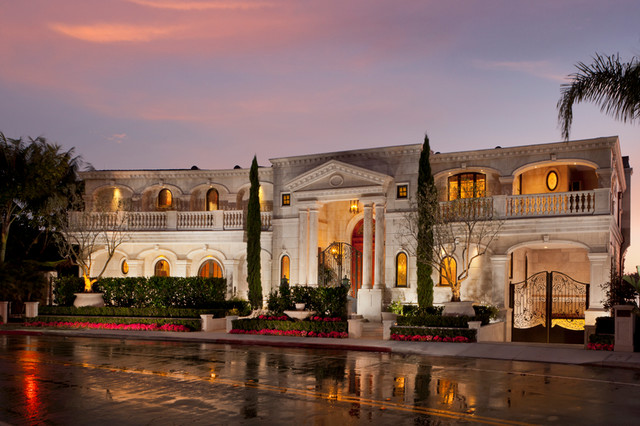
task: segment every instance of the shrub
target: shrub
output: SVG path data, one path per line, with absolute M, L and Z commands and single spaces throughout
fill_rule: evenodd
M 615 317 L 597 317 L 596 320 L 596 335 L 615 335 Z
M 475 316 L 473 320 L 482 322 L 482 325 L 486 325 L 493 319 L 497 318 L 499 312 L 498 308 L 494 306 L 484 305 L 474 305 L 473 308 L 475 312 Z
M 397 322 L 398 326 L 432 327 L 443 327 L 468 328 L 468 323 L 474 317 L 464 316 L 440 316 L 436 315 L 422 314 L 423 315 L 397 317 Z
M 85 316 L 97 316 L 106 317 L 110 316 L 119 317 L 148 317 L 171 318 L 198 318 L 202 314 L 212 314 L 218 318 L 224 317 L 230 311 L 234 309 L 241 311 L 245 314 L 251 311 L 247 301 L 226 301 L 215 304 L 213 308 L 207 309 L 167 308 L 152 308 L 118 307 L 87 307 L 45 306 L 39 307 L 39 314 L 44 315 Z
M 605 292 L 605 300 L 603 301 L 603 305 L 606 311 L 613 313 L 613 307 L 617 305 L 632 305 L 637 307 L 636 297 L 638 294 L 636 290 L 633 286 L 623 279 L 622 275 L 616 275 L 612 274 L 609 282 L 601 285 L 601 287 Z M 638 279 L 638 273 L 629 275 L 633 279 Z
M 64 306 L 72 306 L 75 299 L 75 293 L 83 292 L 84 286 L 84 282 L 82 277 L 70 276 L 58 277 L 54 282 L 53 291 L 54 301 L 57 305 Z
M 264 318 L 240 319 L 233 321 L 232 328 L 236 330 L 242 330 L 246 331 L 253 330 L 257 331 L 264 330 L 274 330 L 289 331 L 293 330 L 319 333 L 340 332 L 347 332 L 347 322 L 343 321 L 322 321 L 312 320 L 296 321 L 276 319 L 270 319 Z
M 349 289 L 345 287 L 323 287 L 291 286 L 291 298 L 284 297 L 277 292 L 272 292 L 269 296 L 267 303 L 268 308 L 272 313 L 277 314 L 284 312 L 284 310 L 293 308 L 293 303 L 306 303 L 306 310 L 311 310 L 323 316 L 346 318 L 347 314 L 346 310 L 347 296 Z
M 200 330 L 202 321 L 198 320 L 159 318 L 133 318 L 111 317 L 83 317 L 79 316 L 71 317 L 59 316 L 61 317 L 49 316 L 38 317 L 25 319 L 25 323 L 36 325 L 42 325 L 58 323 L 66 323 L 70 324 L 74 323 L 93 324 L 155 324 L 159 326 L 168 325 L 181 325 L 192 330 Z
M 444 306 L 436 306 L 420 307 L 417 305 L 403 305 L 403 316 L 429 315 L 434 315 L 441 316 L 444 309 Z

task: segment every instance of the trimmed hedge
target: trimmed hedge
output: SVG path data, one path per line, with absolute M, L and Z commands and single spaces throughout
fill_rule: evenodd
M 214 304 L 225 301 L 227 288 L 226 279 L 222 278 L 180 277 L 129 277 L 127 278 L 102 278 L 94 284 L 93 291 L 103 292 L 105 301 L 108 306 L 135 307 L 215 308 Z M 64 277 L 55 281 L 54 299 L 57 304 L 63 306 L 72 306 L 74 299 L 74 294 L 83 291 L 83 279 L 79 277 Z
M 476 341 L 476 330 L 467 328 L 431 327 L 398 326 L 393 326 L 391 329 L 391 335 L 412 336 L 438 336 L 442 338 L 448 337 L 450 338 L 454 338 L 458 336 L 466 337 L 470 341 Z
M 116 307 L 79 307 L 81 308 L 62 306 L 43 306 L 39 308 L 39 314 L 44 315 L 85 316 L 100 316 L 105 317 L 109 316 L 120 317 L 149 317 L 172 318 L 198 318 L 202 314 L 213 314 L 217 319 L 226 316 L 230 310 L 236 309 L 240 315 L 248 315 L 250 312 L 250 307 L 247 301 L 229 301 L 219 302 L 215 304 L 215 308 L 209 309 L 164 308 L 138 308 Z
M 450 316 L 428 315 L 425 314 L 417 316 L 399 316 L 397 319 L 397 326 L 404 326 L 427 327 L 446 327 L 468 329 L 468 321 L 473 321 L 474 317 L 464 316 Z
M 595 334 L 591 334 L 589 337 L 589 343 L 598 344 L 602 344 L 613 345 L 614 343 L 614 335 L 602 334 L 604 335 Z
M 254 330 L 258 331 L 266 329 L 269 330 L 278 330 L 287 331 L 291 330 L 304 331 L 312 331 L 317 333 L 344 332 L 348 332 L 348 325 L 346 321 L 324 322 L 326 321 L 302 321 L 274 320 L 254 318 L 252 319 L 240 319 L 232 321 L 232 328 L 240 330 Z
M 597 317 L 596 320 L 596 334 L 600 335 L 601 334 L 607 335 L 608 334 L 612 335 L 615 334 L 615 317 Z
M 314 311 L 319 315 L 324 316 L 346 318 L 347 314 L 346 310 L 347 302 L 348 288 L 342 286 L 338 287 L 319 287 L 297 286 L 291 286 L 287 289 L 281 288 L 280 292 L 272 292 L 269 296 L 267 305 L 270 311 L 274 314 L 282 314 L 284 310 L 291 308 L 293 303 L 306 303 L 305 309 Z M 290 289 L 290 295 L 286 294 Z M 285 290 L 284 295 L 281 293 Z
M 182 325 L 193 331 L 200 330 L 201 328 L 201 323 L 200 319 L 181 319 L 159 318 L 133 318 L 111 317 L 89 317 L 75 316 L 71 317 L 67 316 L 40 316 L 33 318 L 26 318 L 24 322 L 85 322 L 92 323 L 115 324 L 156 324 L 160 326 L 168 324 L 178 325 Z

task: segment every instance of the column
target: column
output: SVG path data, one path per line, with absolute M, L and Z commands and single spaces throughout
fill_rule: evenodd
M 303 285 L 307 283 L 307 264 L 308 256 L 307 241 L 308 237 L 307 233 L 308 219 L 308 210 L 299 210 L 299 219 L 298 242 L 298 284 Z
M 239 261 L 234 259 L 226 259 L 222 261 L 224 269 L 223 277 L 225 277 L 227 285 L 227 292 L 228 298 L 234 297 L 237 290 L 237 285 L 234 280 L 236 279 L 236 272 Z
M 492 286 L 491 290 L 492 304 L 500 308 L 505 307 L 505 300 L 508 300 L 509 287 L 507 285 L 506 267 L 508 259 L 508 255 L 494 255 L 490 257 L 492 268 Z
M 610 259 L 608 253 L 587 253 L 590 264 L 589 308 L 585 313 L 585 325 L 595 325 L 595 319 L 600 316 L 608 316 L 603 307 L 601 301 L 606 297 L 600 285 L 609 281 Z
M 385 241 L 385 221 L 384 212 L 385 208 L 383 204 L 376 203 L 375 208 L 375 241 L 374 264 L 374 289 L 380 289 L 384 287 L 385 279 L 384 255 Z
M 372 289 L 372 244 L 373 232 L 372 223 L 372 205 L 369 203 L 364 205 L 364 219 L 363 242 L 363 261 L 362 274 L 363 278 L 362 289 Z
M 308 264 L 307 283 L 310 285 L 317 285 L 318 281 L 317 277 L 318 265 L 317 249 L 318 245 L 318 217 L 319 213 L 317 207 L 312 207 L 309 212 L 309 232 L 308 239 L 309 243 L 308 252 Z

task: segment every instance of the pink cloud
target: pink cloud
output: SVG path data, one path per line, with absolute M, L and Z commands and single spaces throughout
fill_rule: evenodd
M 248 2 L 226 1 L 189 1 L 167 0 L 127 0 L 130 2 L 138 5 L 161 9 L 179 10 L 186 11 L 219 10 L 241 10 L 254 9 L 268 7 L 273 7 L 273 4 L 264 2 Z
M 78 26 L 62 24 L 50 24 L 51 29 L 63 35 L 85 41 L 99 43 L 128 42 L 148 42 L 162 38 L 166 38 L 175 33 L 176 28 L 166 27 L 113 24 L 104 24 L 84 25 Z
M 496 70 L 502 70 L 525 73 L 537 77 L 559 82 L 566 82 L 566 76 L 554 73 L 550 71 L 551 65 L 548 61 L 492 61 L 476 60 L 474 63 L 478 68 Z

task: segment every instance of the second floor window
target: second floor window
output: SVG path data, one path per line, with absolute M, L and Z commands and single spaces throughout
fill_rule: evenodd
M 165 208 L 163 209 L 170 208 L 172 205 L 172 194 L 170 190 L 165 188 L 160 191 L 158 197 L 158 207 L 161 208 Z
M 208 190 L 206 197 L 206 209 L 207 211 L 211 211 L 218 210 L 218 200 L 219 196 L 218 191 L 214 188 L 212 188 Z
M 284 206 L 290 206 L 291 201 L 290 197 L 291 197 L 289 193 L 283 193 L 282 196 L 282 201 L 281 205 Z
M 484 174 L 476 173 L 463 173 L 449 177 L 448 182 L 448 187 L 449 201 L 468 198 L 482 198 L 486 196 L 486 177 Z

